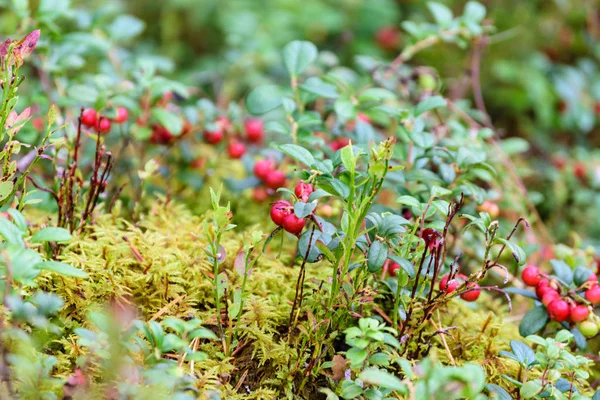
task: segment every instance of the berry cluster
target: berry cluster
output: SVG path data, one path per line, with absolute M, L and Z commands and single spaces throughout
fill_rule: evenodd
M 111 128 L 111 119 L 101 115 L 95 109 L 89 108 L 83 111 L 81 115 L 81 123 L 86 127 L 95 129 L 98 133 L 103 134 L 109 132 Z M 128 109 L 119 106 L 116 110 L 116 116 L 112 120 L 114 122 L 118 124 L 124 123 L 128 118 Z
M 254 166 L 253 171 L 254 175 L 262 181 L 266 187 L 270 189 L 275 190 L 281 187 L 285 186 L 286 180 L 286 176 L 284 172 L 276 168 L 276 165 L 274 161 L 270 159 L 264 159 L 256 162 Z
M 297 236 L 302 232 L 306 222 L 306 218 L 299 218 L 294 212 L 294 206 L 289 202 L 285 200 L 278 200 L 271 205 L 270 216 L 272 220 L 276 225 L 281 227 L 286 231 Z M 301 201 L 306 202 L 313 191 L 313 185 L 301 181 L 296 186 L 294 191 L 297 198 Z
M 459 273 L 455 277 L 451 278 L 449 274 L 443 275 L 439 283 L 439 290 L 449 294 L 453 292 L 459 287 L 469 280 L 466 275 Z M 464 300 L 470 302 L 476 301 L 479 298 L 481 291 L 478 284 L 471 282 L 466 285 L 469 291 L 462 293 L 460 297 Z
M 212 130 L 205 130 L 203 135 L 205 142 L 213 145 L 217 145 L 223 141 L 225 134 L 229 134 L 233 136 L 227 147 L 227 152 L 230 158 L 235 159 L 240 159 L 246 152 L 246 145 L 243 143 L 242 138 L 236 136 L 234 130 L 234 126 L 227 118 L 222 116 L 217 119 L 216 124 L 216 128 Z M 262 121 L 258 119 L 249 119 L 244 123 L 245 139 L 246 141 L 252 144 L 258 144 L 262 142 L 264 138 L 264 126 Z
M 534 266 L 528 266 L 522 272 L 522 280 L 526 285 L 534 287 L 538 298 L 546 308 L 549 318 L 558 322 L 565 322 L 576 324 L 583 335 L 589 338 L 596 336 L 600 328 L 600 320 L 596 317 L 592 311 L 593 306 L 600 303 L 600 287 L 597 276 L 592 273 L 587 282 L 580 287 L 584 290 L 584 298 L 590 304 L 584 304 L 576 300 L 573 291 L 564 291 L 560 283 L 556 280 L 547 278 L 547 275 L 541 273 L 538 267 Z

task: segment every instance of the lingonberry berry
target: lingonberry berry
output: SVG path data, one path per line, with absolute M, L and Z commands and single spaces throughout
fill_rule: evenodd
M 436 248 L 440 246 L 442 243 L 442 238 L 439 232 L 432 228 L 425 228 L 421 234 L 421 239 L 422 237 L 425 242 L 426 246 L 430 249 Z
M 459 280 L 453 279 L 449 280 L 449 275 L 447 274 L 443 276 L 442 277 L 440 281 L 439 286 L 439 287 L 441 291 L 445 291 L 447 293 L 451 293 L 456 290 L 456 289 L 460 284 Z
M 306 182 L 300 181 L 296 186 L 294 191 L 296 196 L 303 202 L 307 202 L 308 199 L 310 195 L 313 192 L 313 188 L 312 184 L 304 183 Z
M 543 305 L 547 307 L 552 301 L 558 298 L 560 298 L 560 294 L 555 290 L 551 289 L 553 290 L 548 290 L 543 296 L 541 300 Z
M 285 182 L 286 178 L 284 173 L 282 171 L 278 170 L 274 170 L 269 172 L 264 180 L 265 185 L 269 188 L 275 190 L 281 187 L 285 186 Z
M 480 295 L 481 290 L 477 289 L 479 286 L 476 284 L 469 284 L 468 287 L 473 289 L 469 291 L 464 293 L 459 297 L 464 300 L 470 302 L 476 301 Z
M 223 132 L 221 129 L 217 129 L 212 131 L 206 130 L 204 132 L 204 139 L 207 143 L 212 144 L 217 144 L 221 142 L 224 136 Z
M 286 216 L 283 220 L 283 229 L 292 234 L 297 235 L 302 231 L 305 225 L 305 218 L 298 218 L 293 212 Z
M 332 151 L 336 151 L 342 148 L 347 146 L 350 142 L 350 139 L 346 137 L 340 137 L 336 139 L 329 143 L 329 146 Z
M 225 116 L 221 116 L 216 119 L 216 123 L 219 128 L 221 128 L 217 130 L 227 131 L 231 128 L 232 124 L 230 120 L 226 117 Z
M 588 307 L 584 305 L 580 304 L 575 306 L 571 308 L 570 312 L 571 320 L 574 322 L 580 322 L 584 321 L 588 318 L 590 311 Z
M 538 267 L 534 266 L 530 265 L 532 266 L 527 266 L 522 272 L 522 279 L 525 284 L 529 286 L 536 286 L 540 281 L 542 277 L 538 268 Z
M 260 160 L 255 163 L 253 170 L 255 176 L 264 181 L 269 174 L 269 173 L 274 170 L 275 166 L 275 164 L 272 160 L 266 159 L 262 160 Z
M 100 133 L 106 133 L 110 131 L 111 127 L 111 123 L 109 119 L 104 117 L 101 117 L 98 121 L 96 128 L 96 130 Z
M 97 123 L 98 117 L 96 110 L 89 108 L 91 109 L 85 109 L 81 115 L 81 120 L 82 124 L 88 127 L 95 127 Z
M 156 144 L 160 144 L 165 145 L 170 143 L 176 138 L 171 132 L 161 125 L 154 125 L 152 129 L 152 133 L 149 139 L 151 143 Z
M 570 315 L 570 306 L 566 301 L 561 298 L 557 298 L 548 304 L 547 308 L 548 316 L 553 320 L 558 322 L 562 322 L 567 320 Z
M 390 276 L 395 277 L 396 277 L 400 268 L 399 264 L 393 262 L 389 265 L 388 269 Z
M 579 331 L 587 338 L 591 338 L 596 336 L 598 334 L 599 330 L 599 326 L 593 321 L 582 321 L 578 326 Z
M 537 297 L 541 300 L 546 292 L 554 289 L 549 286 L 549 282 L 550 283 L 548 279 L 543 279 L 537 284 L 536 289 L 536 293 Z
M 269 197 L 268 193 L 266 189 L 262 187 L 255 187 L 252 192 L 252 199 L 257 202 L 261 203 L 266 201 Z
M 259 119 L 250 119 L 245 122 L 244 127 L 246 133 L 246 137 L 249 142 L 254 143 L 258 143 L 262 141 L 264 136 L 264 127 L 263 122 Z
M 595 285 L 588 289 L 585 293 L 585 299 L 587 300 L 594 305 L 600 303 L 600 285 Z
M 293 212 L 293 208 L 291 204 L 284 200 L 278 200 L 272 204 L 270 212 L 270 216 L 272 220 L 276 225 L 281 226 L 283 223 L 285 217 L 289 215 Z
M 598 282 L 598 278 L 596 274 L 592 272 L 589 277 L 587 281 L 590 282 Z
M 126 108 L 122 107 L 118 107 L 116 110 L 116 116 L 113 121 L 119 124 L 120 124 L 124 122 L 128 119 L 128 111 Z
M 390 51 L 396 50 L 400 44 L 400 33 L 397 28 L 392 26 L 387 26 L 389 27 L 384 27 L 378 30 L 376 34 L 376 42 L 383 50 Z
M 232 141 L 228 146 L 227 150 L 230 157 L 234 159 L 238 159 L 242 157 L 245 153 L 246 152 L 246 148 L 244 144 L 240 142 L 236 141 Z

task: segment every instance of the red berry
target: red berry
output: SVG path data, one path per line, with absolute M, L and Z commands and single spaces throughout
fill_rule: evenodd
M 110 120 L 104 117 L 101 117 L 98 122 L 97 125 L 96 130 L 100 133 L 105 133 L 109 132 L 111 128 L 111 124 Z
M 442 243 L 442 238 L 440 233 L 434 229 L 432 228 L 427 228 L 422 231 L 421 236 L 424 240 L 427 247 L 430 249 L 439 247 Z
M 81 116 L 81 120 L 82 124 L 88 127 L 95 127 L 97 122 L 98 116 L 96 110 L 92 109 L 85 109 L 82 114 Z
M 584 305 L 575 305 L 577 306 L 571 308 L 570 312 L 571 320 L 574 322 L 581 322 L 587 319 L 589 315 L 590 311 L 588 307 Z
M 204 157 L 200 157 L 194 160 L 190 163 L 190 167 L 194 169 L 201 169 L 205 166 L 206 162 L 206 160 Z
M 587 169 L 586 165 L 582 162 L 577 162 L 574 167 L 574 176 L 580 180 L 585 180 L 587 177 Z
M 476 288 L 480 287 L 476 284 L 472 284 L 468 286 L 474 288 L 474 290 L 469 291 L 462 294 L 461 297 L 464 300 L 470 302 L 476 301 L 480 295 L 481 290 L 476 289 Z
M 395 27 L 387 26 L 389 27 L 384 27 L 378 30 L 376 34 L 376 41 L 379 46 L 383 49 L 387 51 L 392 51 L 397 49 L 400 44 L 400 34 L 399 30 Z
M 312 184 L 304 183 L 306 182 L 300 181 L 296 186 L 294 191 L 297 197 L 304 202 L 308 202 L 307 201 L 310 195 L 313 191 L 313 187 Z
M 221 142 L 224 136 L 223 132 L 220 128 L 216 130 L 212 131 L 205 130 L 204 133 L 204 138 L 207 143 L 212 144 L 217 144 Z
M 592 272 L 589 278 L 588 277 L 588 282 L 597 282 L 598 280 L 598 278 L 596 274 Z
M 535 266 L 527 266 L 522 272 L 522 279 L 525 284 L 529 286 L 536 286 L 540 281 L 542 277 L 541 277 L 539 269 Z
M 260 160 L 255 163 L 253 170 L 255 176 L 264 181 L 269 174 L 269 173 L 274 170 L 275 166 L 274 162 L 273 161 L 268 159 L 263 159 L 265 160 Z
M 286 216 L 283 220 L 283 229 L 292 234 L 297 235 L 302 231 L 305 225 L 305 218 L 298 218 L 293 212 Z
M 329 147 L 330 147 L 332 151 L 336 151 L 348 145 L 350 141 L 350 139 L 345 137 L 340 137 L 336 139 L 329 143 Z
M 440 290 L 444 291 L 447 293 L 451 293 L 455 291 L 456 289 L 460 284 L 460 283 L 457 279 L 448 280 L 449 276 L 448 273 L 441 278 L 439 285 Z
M 242 157 L 245 153 L 246 152 L 246 148 L 244 144 L 240 142 L 234 141 L 229 144 L 228 149 L 228 153 L 230 157 L 234 159 L 238 159 Z
M 275 190 L 281 187 L 285 186 L 285 182 L 286 178 L 284 173 L 282 171 L 278 170 L 274 170 L 269 172 L 264 180 L 266 186 L 271 189 Z
M 541 300 L 546 292 L 549 290 L 555 290 L 549 286 L 549 280 L 547 279 L 543 279 L 537 284 L 536 289 L 536 293 L 537 297 Z
M 154 125 L 152 129 L 153 129 L 152 133 L 149 139 L 151 143 L 156 144 L 161 144 L 166 145 L 173 141 L 176 138 L 166 128 L 161 125 Z
M 587 300 L 594 305 L 600 303 L 600 287 L 599 285 L 595 285 L 588 289 L 585 293 L 585 299 Z
M 264 127 L 263 122 L 259 119 L 250 119 L 245 122 L 244 127 L 246 133 L 246 137 L 249 142 L 254 143 L 258 143 L 262 141 L 264 136 Z
M 272 220 L 276 225 L 281 226 L 283 223 L 285 217 L 289 215 L 293 212 L 293 208 L 291 204 L 284 200 L 278 200 L 272 204 L 270 212 L 270 216 Z
M 123 123 L 124 122 L 128 119 L 128 111 L 127 109 L 122 107 L 118 107 L 116 110 L 116 116 L 114 119 L 115 122 L 119 124 Z
M 252 199 L 257 202 L 261 203 L 266 201 L 267 200 L 269 196 L 266 189 L 262 187 L 255 187 L 253 190 L 252 195 Z
M 570 315 L 570 307 L 568 303 L 564 300 L 560 298 L 557 298 L 548 304 L 547 308 L 548 316 L 553 320 L 558 322 L 562 322 L 567 320 Z
M 366 114 L 359 112 L 357 114 L 357 118 L 364 122 L 369 123 L 371 123 L 371 119 Z
M 392 277 L 396 277 L 400 268 L 400 267 L 397 263 L 393 262 L 392 262 L 388 268 L 389 272 Z
M 543 304 L 543 305 L 547 307 L 552 301 L 558 298 L 560 298 L 560 294 L 555 290 L 548 290 L 543 296 L 541 300 Z

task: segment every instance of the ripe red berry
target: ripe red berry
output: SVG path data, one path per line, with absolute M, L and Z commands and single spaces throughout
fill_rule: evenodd
M 590 276 L 587 281 L 590 282 L 598 282 L 598 278 L 596 274 L 592 272 Z
M 262 187 L 255 187 L 252 192 L 252 199 L 257 202 L 261 203 L 266 201 L 267 200 L 269 196 L 266 189 Z
M 555 290 L 551 289 L 553 290 L 548 290 L 543 296 L 541 300 L 542 304 L 547 307 L 551 302 L 558 298 L 560 298 L 560 294 Z
M 537 297 L 541 300 L 546 292 L 550 290 L 555 290 L 549 286 L 549 280 L 547 279 L 543 279 L 537 284 L 536 289 L 536 293 Z
M 283 229 L 292 234 L 297 235 L 302 231 L 305 225 L 305 218 L 298 218 L 293 212 L 286 216 L 283 220 Z
M 378 30 L 376 34 L 376 41 L 379 46 L 383 49 L 387 51 L 392 51 L 397 49 L 400 44 L 400 34 L 399 30 L 395 27 L 387 26 L 389 27 L 384 27 Z
M 176 138 L 166 128 L 161 125 L 154 125 L 152 128 L 152 133 L 149 139 L 151 143 L 156 144 L 160 144 L 164 145 L 168 144 Z
M 470 302 L 476 301 L 480 295 L 481 290 L 476 289 L 476 288 L 480 287 L 476 284 L 472 284 L 468 287 L 471 287 L 475 289 L 473 290 L 466 292 L 461 295 L 461 299 Z
M 371 123 L 371 120 L 369 116 L 363 113 L 359 112 L 357 114 L 357 118 L 364 122 L 369 123 Z
M 304 183 L 306 182 L 300 181 L 296 186 L 294 191 L 296 196 L 303 202 L 307 202 L 308 199 L 310 195 L 313 192 L 313 188 L 312 184 Z
M 540 281 L 542 277 L 541 277 L 539 269 L 535 266 L 527 266 L 522 272 L 522 279 L 525 284 L 529 286 L 536 286 Z
M 244 127 L 246 133 L 246 137 L 249 142 L 254 143 L 258 143 L 262 141 L 264 136 L 264 127 L 263 122 L 259 119 L 250 119 L 245 122 Z
M 577 306 L 571 308 L 570 312 L 571 320 L 574 322 L 581 322 L 587 319 L 589 315 L 590 311 L 588 307 L 580 304 L 581 305 L 575 305 Z
M 270 212 L 270 216 L 272 220 L 276 225 L 281 226 L 283 223 L 285 217 L 289 215 L 293 212 L 293 208 L 291 204 L 284 200 L 278 200 L 272 204 Z
M 396 277 L 400 268 L 399 264 L 393 262 L 389 265 L 388 269 L 390 276 L 395 277 Z
M 113 121 L 119 124 L 120 124 L 124 122 L 128 119 L 128 111 L 127 109 L 122 107 L 118 107 L 116 110 L 116 116 Z
M 85 109 L 82 114 L 81 116 L 81 120 L 82 124 L 88 127 L 95 127 L 97 122 L 98 116 L 96 110 L 92 109 Z
M 426 246 L 430 249 L 439 247 L 442 243 L 442 238 L 440 233 L 434 229 L 432 228 L 427 228 L 422 231 L 421 236 L 425 242 Z
M 460 284 L 459 281 L 455 279 L 449 280 L 449 275 L 447 274 L 441 278 L 439 285 L 439 287 L 441 291 L 445 291 L 447 293 L 453 293 Z
M 329 143 L 329 147 L 330 147 L 332 151 L 336 151 L 348 145 L 350 141 L 350 139 L 345 137 L 340 137 L 336 139 Z
M 567 320 L 570 315 L 570 307 L 568 303 L 564 300 L 560 298 L 557 298 L 548 304 L 547 308 L 548 316 L 553 320 L 558 322 L 562 322 Z
M 220 127 L 219 131 L 220 130 L 227 131 L 231 128 L 232 125 L 231 122 L 228 118 L 224 116 L 221 116 L 216 119 L 216 123 L 218 127 Z
M 246 152 L 246 148 L 244 144 L 240 142 L 236 141 L 232 141 L 229 145 L 227 150 L 230 157 L 234 159 L 238 159 L 242 157 L 245 153 Z
M 265 185 L 269 188 L 275 190 L 286 185 L 285 184 L 286 179 L 285 175 L 282 171 L 278 170 L 274 170 L 269 172 L 264 180 Z
M 98 122 L 96 128 L 96 130 L 100 133 L 105 133 L 109 132 L 111 128 L 111 124 L 110 120 L 104 117 L 101 117 Z
M 207 143 L 212 144 L 217 144 L 221 142 L 224 136 L 223 132 L 220 128 L 216 130 L 212 131 L 205 130 L 204 133 L 204 138 Z
M 595 285 L 588 289 L 585 293 L 585 299 L 587 300 L 594 305 L 600 303 L 600 287 L 599 285 Z
M 574 176 L 580 180 L 585 180 L 587 177 L 587 169 L 586 165 L 582 162 L 577 162 L 574 167 Z
M 264 181 L 269 174 L 269 173 L 274 170 L 275 166 L 275 164 L 272 160 L 266 159 L 262 160 L 260 160 L 255 163 L 253 170 L 255 176 Z

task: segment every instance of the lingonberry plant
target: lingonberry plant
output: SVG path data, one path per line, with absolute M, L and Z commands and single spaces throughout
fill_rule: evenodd
M 252 1 L 193 6 L 189 2 L 107 1 L 95 5 L 43 0 L 6 2 L 0 15 L 0 136 L 2 172 L 0 192 L 0 398 L 51 398 L 304 399 L 597 399 L 600 284 L 597 231 L 598 157 L 594 149 L 600 93 L 596 85 L 597 6 L 584 0 L 557 2 L 483 5 L 475 1 L 407 2 L 377 0 L 345 2 L 273 0 L 263 7 Z

